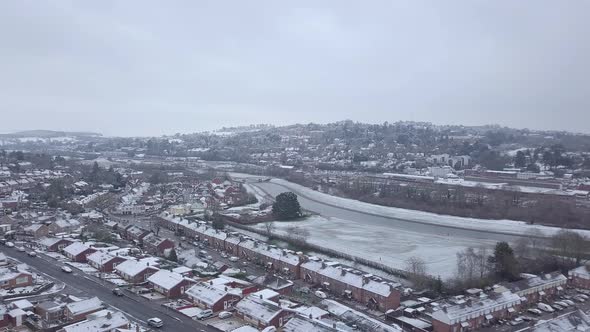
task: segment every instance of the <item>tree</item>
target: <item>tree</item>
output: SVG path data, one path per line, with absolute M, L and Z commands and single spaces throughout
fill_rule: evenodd
M 267 222 L 264 224 L 266 233 L 269 237 L 272 236 L 272 235 L 276 228 L 274 222 L 270 221 L 272 222 Z
M 507 242 L 498 242 L 495 247 L 493 255 L 489 257 L 488 262 L 494 265 L 494 270 L 498 276 L 511 280 L 515 280 L 518 279 L 518 263 L 514 255 L 513 250 Z
M 521 167 L 519 168 L 525 167 L 526 163 L 526 159 L 525 154 L 523 151 L 517 151 L 515 158 L 515 167 Z
M 176 249 L 171 249 L 169 254 L 168 255 L 168 260 L 175 262 L 179 261 L 178 260 L 177 254 L 175 250 Z
M 551 240 L 551 245 L 558 255 L 564 259 L 573 258 L 575 259 L 576 265 L 580 265 L 585 253 L 590 246 L 587 238 L 577 232 L 570 230 L 561 230 L 553 236 Z
M 215 213 L 212 217 L 212 226 L 214 229 L 221 230 L 225 228 L 225 223 L 222 217 L 219 213 Z
M 410 280 L 412 280 L 416 286 L 421 286 L 425 282 L 427 270 L 425 261 L 419 257 L 413 256 L 406 260 L 406 270 L 410 275 Z
M 292 192 L 285 192 L 278 195 L 274 204 L 273 203 L 272 211 L 274 215 L 281 219 L 285 220 L 298 218 L 302 216 L 301 208 L 298 200 L 297 195 Z

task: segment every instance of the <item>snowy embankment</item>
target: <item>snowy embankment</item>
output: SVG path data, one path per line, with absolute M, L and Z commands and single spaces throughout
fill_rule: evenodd
M 292 191 L 301 196 L 313 201 L 347 210 L 389 218 L 425 224 L 455 228 L 514 235 L 532 234 L 532 232 L 542 232 L 543 236 L 551 236 L 560 230 L 560 228 L 547 226 L 526 224 L 525 222 L 510 220 L 493 220 L 461 217 L 446 215 L 441 215 L 433 213 L 399 208 L 382 206 L 363 202 L 356 200 L 338 197 L 316 191 L 306 187 L 280 179 L 272 179 L 271 182 Z M 590 237 L 590 231 L 586 230 L 575 230 L 581 234 Z

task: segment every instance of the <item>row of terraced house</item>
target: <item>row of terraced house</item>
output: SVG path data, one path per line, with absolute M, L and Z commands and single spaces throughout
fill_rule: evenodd
M 333 262 L 324 261 L 318 258 L 306 256 L 302 253 L 280 248 L 251 238 L 236 232 L 226 232 L 215 229 L 203 221 L 191 221 L 173 216 L 165 212 L 159 218 L 159 225 L 187 237 L 192 237 L 214 249 L 225 251 L 233 256 L 264 266 L 268 270 L 285 276 L 291 279 L 301 279 L 313 285 L 318 286 L 334 294 L 340 295 L 364 304 L 373 309 L 385 311 L 399 307 L 401 295 L 401 284 L 391 281 Z

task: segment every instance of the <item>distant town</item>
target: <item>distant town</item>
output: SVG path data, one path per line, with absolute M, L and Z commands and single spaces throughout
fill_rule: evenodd
M 401 331 L 422 332 L 513 331 L 590 331 L 590 193 L 590 134 L 508 128 L 497 126 L 445 126 L 414 122 L 367 124 L 347 120 L 328 124 L 264 125 L 224 128 L 217 131 L 157 137 L 106 137 L 97 133 L 36 130 L 0 135 L 0 327 L 7 331 L 98 332 L 152 331 L 297 332 Z

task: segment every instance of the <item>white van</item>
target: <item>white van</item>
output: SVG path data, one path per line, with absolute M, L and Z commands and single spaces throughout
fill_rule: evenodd
M 550 305 L 543 303 L 538 303 L 537 308 L 541 310 L 546 312 L 551 313 L 555 311 Z

